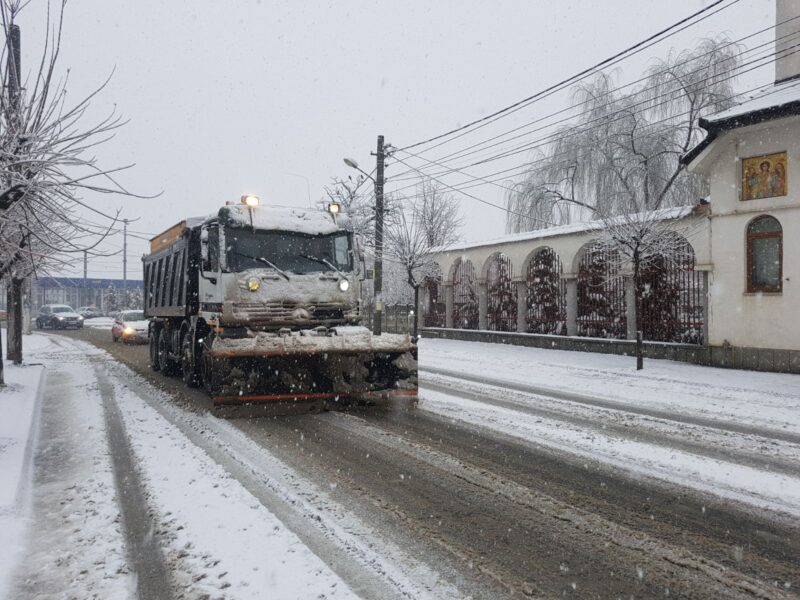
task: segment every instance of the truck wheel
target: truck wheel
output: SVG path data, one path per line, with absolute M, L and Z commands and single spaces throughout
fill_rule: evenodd
M 158 351 L 159 329 L 153 327 L 149 340 L 149 345 L 150 365 L 152 371 L 159 372 L 161 369 L 161 364 Z
M 191 330 L 187 329 L 183 334 L 181 342 L 181 362 L 182 378 L 185 384 L 190 387 L 197 387 L 200 383 L 197 352 L 193 350 L 193 338 Z
M 174 360 L 169 357 L 169 334 L 166 328 L 162 328 L 158 337 L 158 358 L 161 371 L 165 376 L 173 375 L 176 371 L 177 366 Z

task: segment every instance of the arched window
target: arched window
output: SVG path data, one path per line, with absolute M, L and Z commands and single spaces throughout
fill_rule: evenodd
M 752 293 L 757 292 L 782 292 L 782 229 L 780 223 L 773 217 L 765 215 L 752 220 L 747 229 L 747 291 Z

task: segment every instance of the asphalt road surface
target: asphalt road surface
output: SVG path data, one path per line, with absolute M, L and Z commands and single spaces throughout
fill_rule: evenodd
M 729 502 L 628 476 L 603 465 L 556 452 L 484 429 L 433 415 L 412 406 L 391 404 L 334 412 L 231 419 L 232 424 L 307 479 L 327 482 L 331 497 L 433 570 L 463 597 L 484 598 L 793 598 L 800 583 L 800 529 Z M 86 329 L 62 334 L 92 342 L 169 394 L 180 409 L 202 413 L 213 408 L 203 391 L 187 389 L 178 378 L 166 378 L 149 370 L 147 347 L 112 343 L 110 331 Z M 337 569 L 331 555 L 320 557 Z

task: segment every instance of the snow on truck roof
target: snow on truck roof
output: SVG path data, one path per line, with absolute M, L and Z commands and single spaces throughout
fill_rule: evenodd
M 260 205 L 254 208 L 250 208 L 242 204 L 235 204 L 221 208 L 216 218 L 222 223 L 229 226 L 249 227 L 252 225 L 255 229 L 288 231 L 313 235 L 331 234 L 338 231 L 351 229 L 349 219 L 343 215 L 338 215 L 335 221 L 329 212 L 317 209 L 303 209 L 288 207 Z
M 236 227 L 254 227 L 254 229 L 287 231 L 312 235 L 321 235 L 334 233 L 338 231 L 351 231 L 350 218 L 342 214 L 337 215 L 335 221 L 329 212 L 317 209 L 303 209 L 291 207 L 262 205 L 252 208 L 239 203 L 222 207 L 217 213 L 199 217 L 190 217 L 174 225 L 151 239 L 151 252 L 155 252 L 179 239 L 185 229 L 199 227 L 205 223 L 220 222 L 226 225 Z

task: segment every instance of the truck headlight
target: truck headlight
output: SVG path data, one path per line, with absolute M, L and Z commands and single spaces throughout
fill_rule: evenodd
M 350 286 L 349 281 L 345 279 L 343 279 L 339 281 L 338 286 L 341 291 L 344 292 L 348 290 Z
M 253 292 L 257 291 L 260 287 L 260 282 L 257 278 L 253 277 L 249 279 L 248 279 L 247 283 L 248 289 L 252 292 Z

